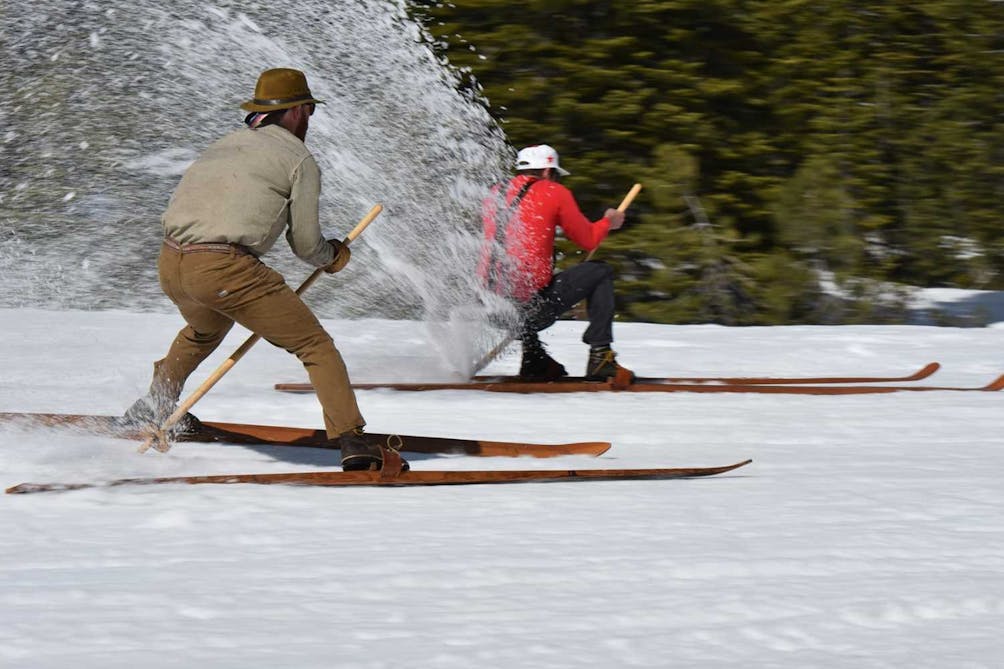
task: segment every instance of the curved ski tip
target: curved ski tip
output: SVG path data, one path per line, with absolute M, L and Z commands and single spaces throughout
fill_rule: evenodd
M 920 370 L 919 370 L 915 376 L 918 379 L 926 378 L 941 368 L 941 363 L 934 361 L 936 362 L 931 362 L 926 365 Z
M 5 494 L 25 494 L 45 490 L 44 484 L 26 483 L 23 483 L 9 487 L 5 490 Z
M 740 468 L 752 463 L 753 459 L 746 459 L 746 460 L 739 462 L 727 467 L 726 471 L 732 471 L 736 469 Z
M 982 390 L 989 391 L 999 391 L 1004 389 L 1004 374 L 1003 374 L 987 385 L 982 388 Z
M 697 472 L 692 476 L 708 476 L 730 472 L 742 467 L 751 463 L 753 459 L 748 459 L 733 464 L 717 467 L 711 467 L 695 470 Z

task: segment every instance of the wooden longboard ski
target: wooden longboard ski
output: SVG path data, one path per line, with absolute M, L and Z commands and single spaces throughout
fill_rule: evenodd
M 752 460 L 744 461 L 721 467 L 634 469 L 595 469 L 476 471 L 407 471 L 394 476 L 386 476 L 378 472 L 337 472 L 325 471 L 267 474 L 245 474 L 122 479 L 103 483 L 25 483 L 7 488 L 6 494 L 21 494 L 133 485 L 174 484 L 275 484 L 336 487 L 351 486 L 422 486 L 574 481 L 651 480 L 702 477 L 724 473 L 749 464 Z
M 923 380 L 934 374 L 942 366 L 937 362 L 931 362 L 911 374 L 900 376 L 847 376 L 803 377 L 652 377 L 640 376 L 635 378 L 635 383 L 647 384 L 651 383 L 724 384 L 749 385 L 811 385 L 908 382 Z M 508 383 L 521 381 L 520 376 L 500 376 L 482 375 L 471 378 L 475 382 Z M 557 382 L 584 382 L 588 380 L 584 377 L 564 377 Z
M 995 392 L 1004 389 L 1004 374 L 984 386 L 974 387 L 901 385 L 821 385 L 741 383 L 699 383 L 639 382 L 623 385 L 607 382 L 574 381 L 530 382 L 513 381 L 499 382 L 365 384 L 356 387 L 364 389 L 389 389 L 401 391 L 468 390 L 508 393 L 558 393 L 603 392 L 647 393 L 656 392 L 727 393 L 813 395 L 838 395 L 883 394 L 902 392 L 948 391 L 955 392 Z M 310 384 L 276 384 L 275 388 L 280 391 L 300 393 L 314 392 Z
M 934 374 L 942 366 L 937 362 L 930 362 L 911 374 L 900 376 L 841 376 L 805 377 L 637 377 L 634 384 L 643 386 L 651 384 L 670 386 L 675 384 L 752 385 L 814 385 L 909 382 L 922 380 Z M 560 392 L 547 389 L 556 384 L 589 384 L 597 390 L 624 390 L 621 384 L 589 382 L 585 377 L 570 376 L 554 381 L 530 381 L 517 376 L 495 375 L 482 375 L 465 382 L 363 383 L 352 385 L 357 389 L 376 389 L 385 388 L 403 390 L 464 389 L 488 390 L 483 384 L 511 384 L 524 388 L 531 386 L 541 390 L 509 390 L 509 392 Z M 297 393 L 313 393 L 313 387 L 308 383 L 275 383 L 275 390 Z
M 611 447 L 610 442 L 599 441 L 558 444 L 542 444 L 439 437 L 366 433 L 367 440 L 379 445 L 390 445 L 400 451 L 416 453 L 457 454 L 491 457 L 552 457 L 566 455 L 582 455 L 599 456 Z M 294 427 L 215 422 L 201 422 L 201 429 L 193 433 L 179 433 L 173 438 L 180 442 L 206 442 L 248 445 L 289 446 L 338 449 L 328 441 L 324 430 Z M 123 429 L 117 426 L 117 417 L 109 416 L 39 413 L 0 413 L 0 422 L 16 421 L 34 425 L 71 427 L 92 433 L 127 439 L 142 439 L 145 435 L 140 431 Z

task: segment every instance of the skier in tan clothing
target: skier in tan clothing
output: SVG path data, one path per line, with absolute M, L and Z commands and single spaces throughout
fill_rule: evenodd
M 381 469 L 384 451 L 364 439 L 362 418 L 341 355 L 315 316 L 278 273 L 260 260 L 283 232 L 293 252 L 304 261 L 333 274 L 344 268 L 351 258 L 349 248 L 337 240 L 324 240 L 318 218 L 321 171 L 304 143 L 312 112 L 323 101 L 313 98 L 302 71 L 282 68 L 264 71 L 257 81 L 254 98 L 243 103 L 247 127 L 230 133 L 210 146 L 185 172 L 162 218 L 165 236 L 158 263 L 160 285 L 188 324 L 177 335 L 165 357 L 156 362 L 149 394 L 136 401 L 124 414 L 127 424 L 159 426 L 175 409 L 187 377 L 218 347 L 235 322 L 297 356 L 306 369 L 322 405 L 326 434 L 340 445 L 344 470 Z

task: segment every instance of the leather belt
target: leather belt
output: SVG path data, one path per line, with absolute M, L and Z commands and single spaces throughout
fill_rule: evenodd
M 247 247 L 238 244 L 226 243 L 222 242 L 216 243 L 207 243 L 181 244 L 172 238 L 169 237 L 164 239 L 164 244 L 169 247 L 184 254 L 193 253 L 234 253 L 238 255 L 253 255 Z

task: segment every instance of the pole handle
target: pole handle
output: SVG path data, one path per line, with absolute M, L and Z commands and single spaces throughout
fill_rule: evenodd
M 635 183 L 617 208 L 618 211 L 623 212 L 628 208 L 642 189 L 642 183 Z
M 635 183 L 621 202 L 617 209 L 620 212 L 625 212 L 634 200 L 642 188 L 642 183 Z M 588 262 L 593 256 L 597 249 L 592 249 L 583 262 Z

